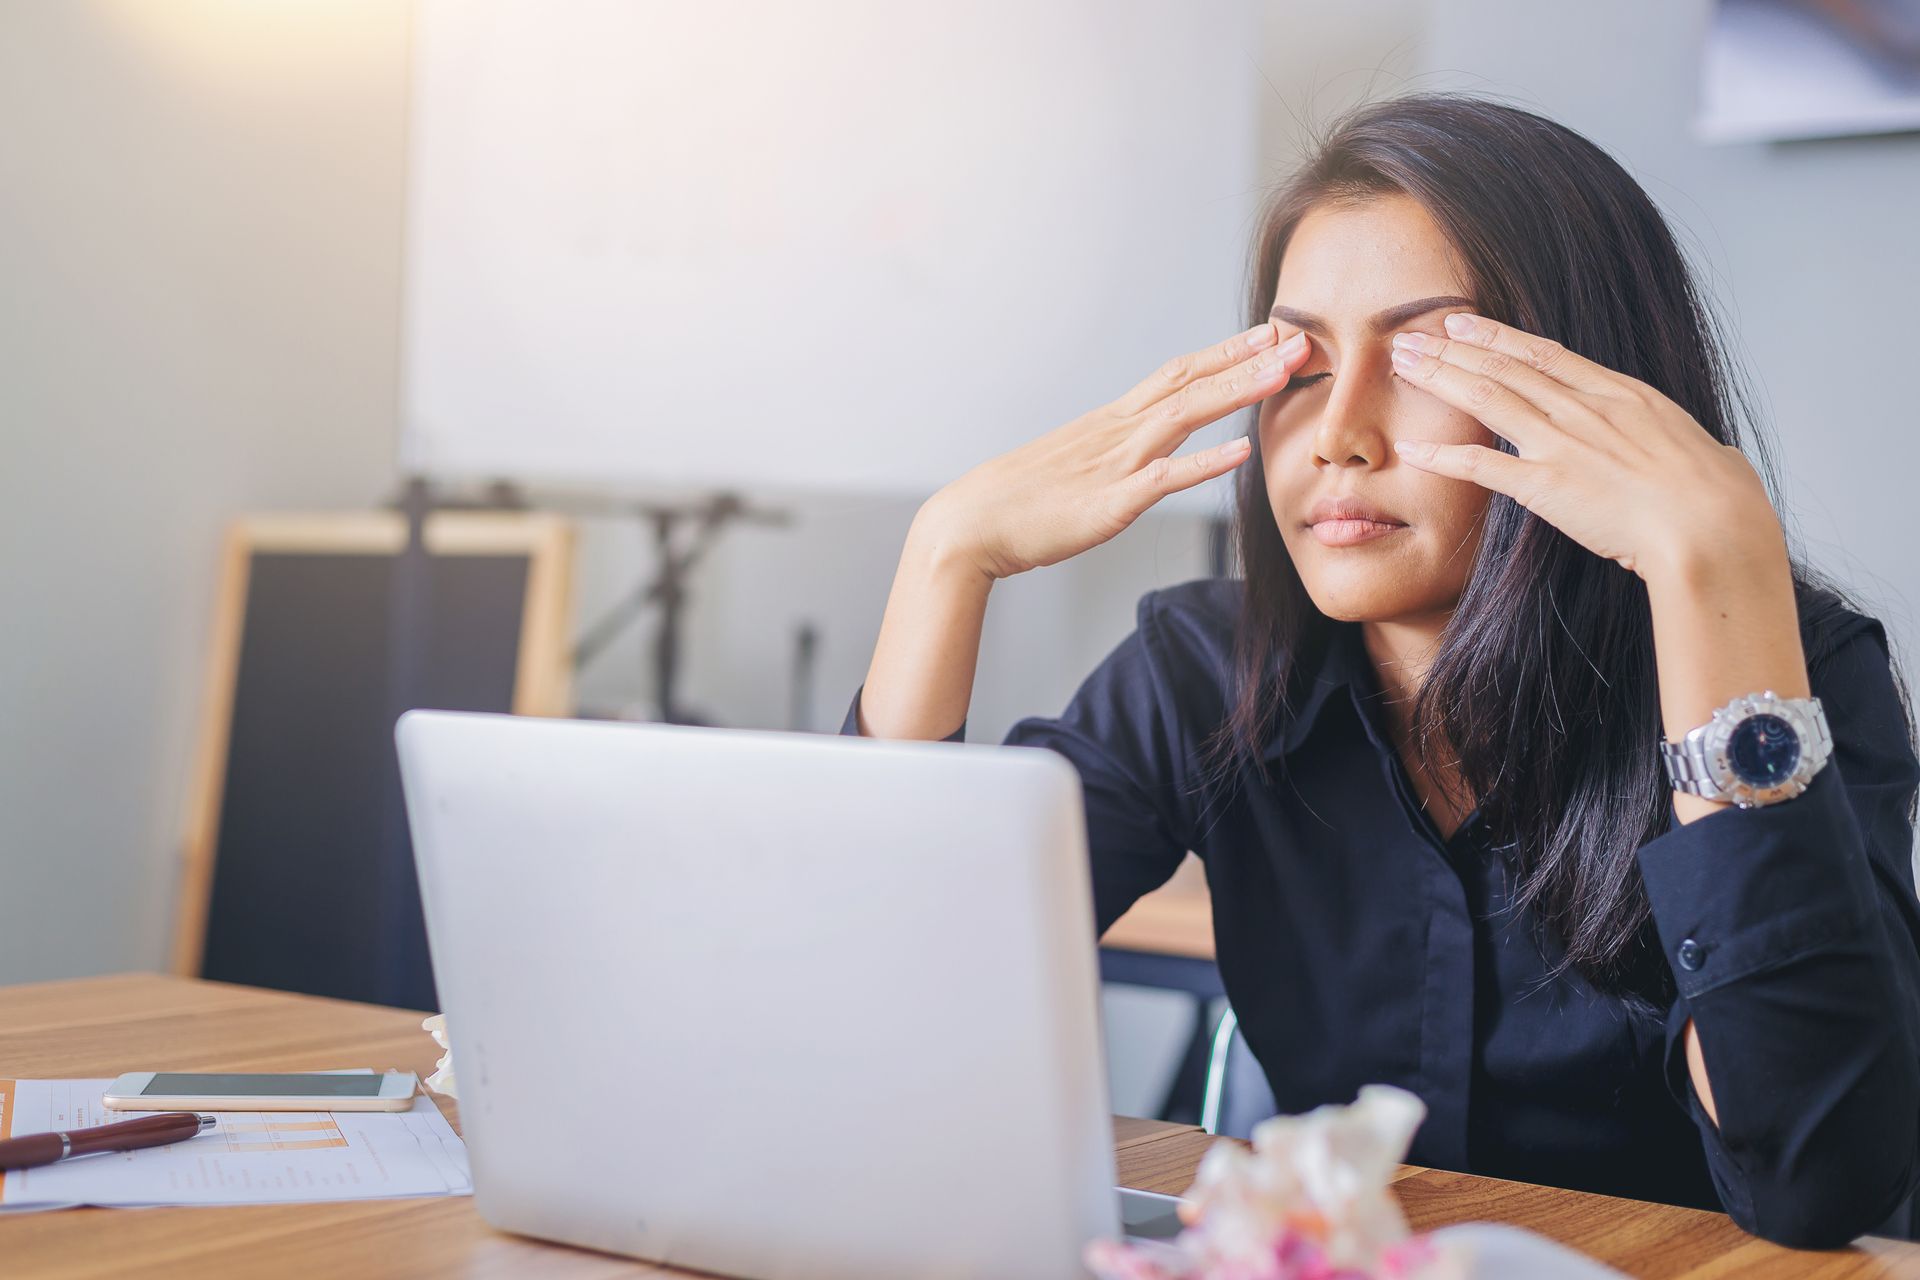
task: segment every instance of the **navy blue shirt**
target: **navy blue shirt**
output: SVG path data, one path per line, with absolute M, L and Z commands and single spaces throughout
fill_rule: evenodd
M 1446 839 L 1421 808 L 1390 736 L 1358 624 L 1339 624 L 1306 698 L 1269 744 L 1270 781 L 1244 768 L 1233 788 L 1195 794 L 1199 749 L 1224 716 L 1239 581 L 1217 577 L 1150 592 L 1139 602 L 1137 628 L 1090 674 L 1060 716 L 1020 719 L 1004 742 L 1051 748 L 1073 763 L 1083 783 L 1097 929 L 1102 933 L 1140 896 L 1165 882 L 1189 849 L 1205 861 L 1223 986 L 1283 1113 L 1351 1100 L 1364 1082 L 1390 1082 L 1418 1094 L 1430 1108 L 1408 1160 L 1428 1166 L 1724 1210 L 1749 1231 L 1789 1244 L 1832 1245 L 1879 1226 L 1920 1180 L 1920 914 L 1911 867 L 1911 807 L 1920 776 L 1878 621 L 1849 612 L 1829 653 L 1808 673 L 1833 731 L 1834 755 L 1800 797 L 1757 809 L 1724 808 L 1648 841 L 1636 855 L 1678 993 L 1664 1017 L 1636 1013 L 1571 972 L 1552 977 L 1552 946 L 1528 915 L 1507 911 L 1515 887 L 1476 810 Z M 1691 1087 L 1681 1031 L 1690 1016 L 1699 1030 L 1720 1123 L 1709 1120 Z M 842 730 L 857 734 L 858 692 Z

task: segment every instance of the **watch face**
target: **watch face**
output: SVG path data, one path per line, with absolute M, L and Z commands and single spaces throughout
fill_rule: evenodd
M 1747 716 L 1734 727 L 1727 743 L 1727 762 L 1740 780 L 1756 787 L 1769 787 L 1779 784 L 1792 775 L 1800 759 L 1801 747 L 1799 736 L 1786 720 L 1777 715 L 1762 713 Z

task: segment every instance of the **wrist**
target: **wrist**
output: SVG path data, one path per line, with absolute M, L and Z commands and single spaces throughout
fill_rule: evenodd
M 966 523 L 930 499 L 917 513 L 909 529 L 903 555 L 931 584 L 961 593 L 985 596 L 997 578 L 982 566 L 987 562 L 977 545 L 965 535 Z
M 1699 598 L 1730 592 L 1751 598 L 1756 594 L 1778 593 L 1782 588 L 1791 599 L 1792 583 L 1791 563 L 1782 528 L 1769 505 L 1762 510 L 1733 512 L 1721 519 L 1706 522 L 1696 533 L 1673 532 L 1660 543 L 1660 550 L 1641 561 L 1642 576 L 1652 597 Z
M 1771 690 L 1782 698 L 1803 698 L 1809 692 L 1791 563 L 1780 527 L 1769 508 L 1702 523 L 1719 529 L 1720 541 L 1670 536 L 1663 555 L 1645 572 L 1652 618 L 1663 729 L 1668 740 L 1678 742 L 1732 699 Z M 1674 796 L 1675 815 L 1683 824 L 1716 811 L 1724 802 L 1679 791 Z

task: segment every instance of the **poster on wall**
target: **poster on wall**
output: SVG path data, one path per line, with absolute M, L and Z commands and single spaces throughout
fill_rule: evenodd
M 1704 46 L 1700 101 L 1694 129 L 1700 140 L 1711 143 L 1789 140 L 1920 130 L 1920 0 L 1714 0 Z

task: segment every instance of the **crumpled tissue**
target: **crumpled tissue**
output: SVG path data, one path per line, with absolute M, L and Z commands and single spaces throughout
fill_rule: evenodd
M 457 1098 L 451 1051 L 447 1034 L 445 1017 L 442 1013 L 426 1017 L 422 1024 L 423 1029 L 429 1032 L 444 1052 L 437 1061 L 435 1071 L 423 1081 L 428 1087 L 447 1096 Z
M 1459 1247 L 1412 1235 L 1389 1184 L 1427 1110 L 1415 1094 L 1388 1085 L 1366 1085 L 1353 1103 L 1324 1105 L 1301 1115 L 1270 1118 L 1252 1129 L 1250 1150 L 1230 1141 L 1218 1142 L 1205 1154 L 1179 1212 L 1185 1229 L 1171 1242 L 1095 1240 L 1087 1246 L 1086 1263 L 1104 1280 L 1460 1280 L 1472 1262 Z

